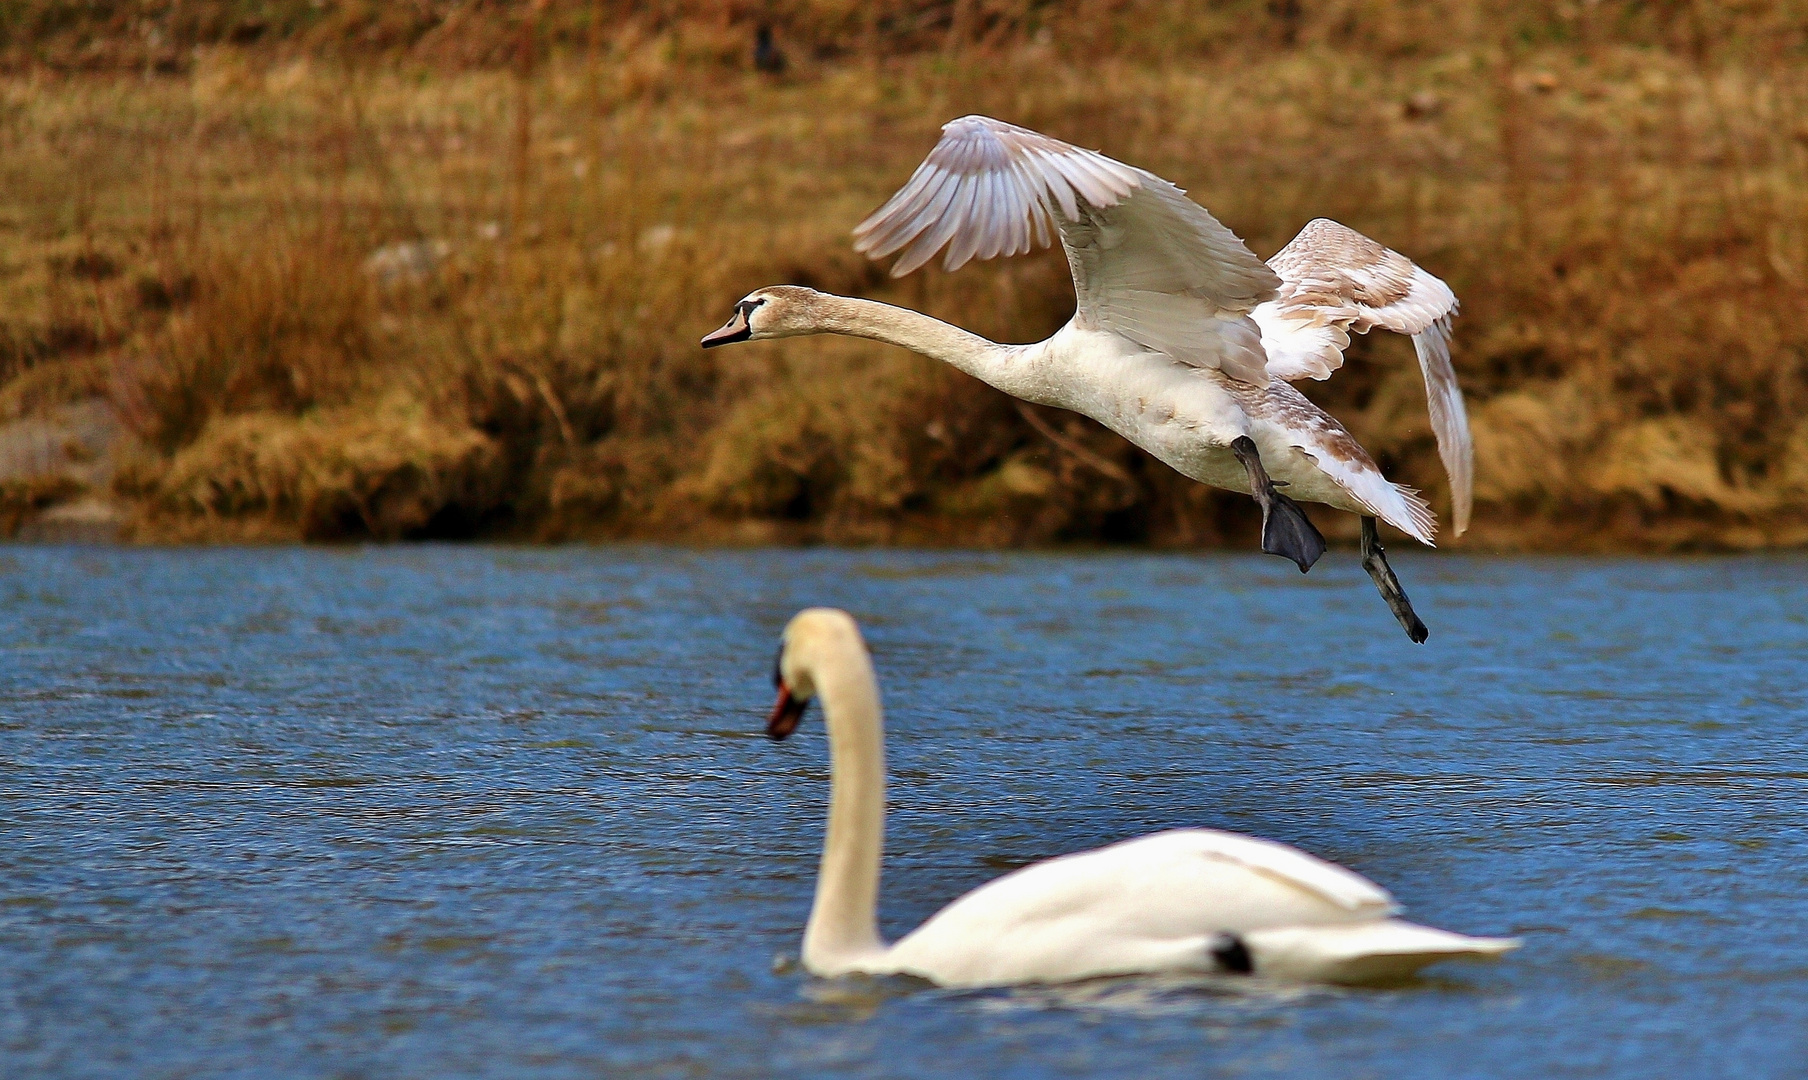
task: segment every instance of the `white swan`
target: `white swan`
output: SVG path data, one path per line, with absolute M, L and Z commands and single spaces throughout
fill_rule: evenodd
M 1293 559 L 1304 573 L 1324 551 L 1324 540 L 1292 500 L 1317 501 L 1362 516 L 1362 562 L 1412 640 L 1422 642 L 1428 634 L 1384 558 L 1373 519 L 1380 518 L 1430 546 L 1436 518 L 1415 491 L 1390 483 L 1344 427 L 1287 384 L 1288 379 L 1328 377 L 1341 363 L 1349 334 L 1378 326 L 1413 335 L 1443 461 L 1450 475 L 1456 532 L 1462 534 L 1470 517 L 1472 457 L 1466 413 L 1449 357 L 1447 336 L 1457 301 L 1445 283 L 1378 243 L 1325 218 L 1313 221 L 1266 265 L 1182 190 L 1144 170 L 987 117 L 969 116 L 946 124 L 942 138 L 903 188 L 855 230 L 857 249 L 876 257 L 902 250 L 893 275 L 909 273 L 947 246 L 946 266 L 1029 250 L 1058 234 L 1069 258 L 1078 300 L 1073 319 L 1050 339 L 1031 345 L 1000 345 L 910 310 L 786 285 L 746 295 L 727 324 L 703 339 L 703 346 L 814 333 L 840 333 L 890 342 L 942 360 L 1020 399 L 1082 412 L 1192 479 L 1229 490 L 1250 490 L 1263 508 L 1263 550 Z
M 959 898 L 893 946 L 878 937 L 876 914 L 885 815 L 883 725 L 877 684 L 859 628 L 845 611 L 818 608 L 795 615 L 785 632 L 775 677 L 780 693 L 767 727 L 773 740 L 793 732 L 809 699 L 820 697 L 830 740 L 831 792 L 826 841 L 801 955 L 807 971 L 828 978 L 854 973 L 915 975 L 945 986 L 972 987 L 1064 982 L 1105 976 L 1186 972 L 1252 974 L 1277 980 L 1363 982 L 1401 978 L 1441 958 L 1496 955 L 1517 946 L 1516 940 L 1465 936 L 1401 921 L 1391 896 L 1359 875 L 1281 844 L 1214 830 L 1192 829 L 1164 832 L 1020 868 Z

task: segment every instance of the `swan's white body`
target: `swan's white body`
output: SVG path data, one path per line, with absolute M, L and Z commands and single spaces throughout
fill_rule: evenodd
M 1327 219 L 1316 219 L 1266 265 L 1182 190 L 1155 175 L 1049 137 L 985 117 L 969 116 L 945 124 L 942 138 L 904 188 L 856 229 L 856 248 L 876 258 L 902 251 L 893 274 L 909 273 L 946 247 L 949 270 L 971 259 L 1024 252 L 1058 235 L 1068 256 L 1077 296 L 1076 315 L 1056 336 L 1032 346 L 1002 346 L 902 309 L 787 287 L 759 290 L 741 301 L 736 319 L 703 344 L 831 331 L 892 342 L 948 362 L 1017 397 L 1087 414 L 1194 480 L 1224 489 L 1248 490 L 1248 475 L 1229 446 L 1239 435 L 1253 438 L 1271 477 L 1286 481 L 1288 496 L 1382 519 L 1428 545 L 1434 542 L 1436 518 L 1415 491 L 1391 483 L 1343 426 L 1288 385 L 1286 379 L 1326 378 L 1341 365 L 1350 334 L 1378 326 L 1414 336 L 1441 454 L 1451 480 L 1455 530 L 1460 536 L 1470 515 L 1472 464 L 1467 418 L 1448 352 L 1449 326 L 1458 302 L 1446 284 L 1380 244 Z
M 1247 490 L 1246 473 L 1230 446 L 1241 435 L 1253 439 L 1270 476 L 1286 483 L 1290 498 L 1324 503 L 1349 512 L 1376 516 L 1430 545 L 1435 533 L 1436 517 L 1415 491 L 1390 483 L 1343 427 L 1284 381 L 1258 387 L 1230 377 L 1219 369 L 1189 367 L 1113 332 L 1070 323 L 1044 342 L 1003 346 L 909 309 L 792 286 L 771 286 L 749 295 L 734 321 L 717 334 L 759 327 L 750 337 L 775 337 L 814 333 L 837 333 L 885 341 L 946 362 L 1019 399 L 1081 412 L 1116 432 L 1191 479 L 1219 488 Z
M 1323 503 L 1351 513 L 1375 515 L 1429 545 L 1435 536 L 1436 518 L 1417 493 L 1389 482 L 1342 426 L 1283 380 L 1261 388 L 1233 378 L 1221 370 L 1182 365 L 1110 330 L 1086 329 L 1071 322 L 1047 341 L 1022 348 L 1015 361 L 1039 375 L 1022 386 L 1024 400 L 1073 410 L 1094 419 L 1193 480 L 1227 490 L 1247 490 L 1247 474 L 1229 446 L 1240 435 L 1253 439 L 1271 476 L 1286 483 L 1290 498 Z M 990 365 L 973 365 L 982 379 Z
M 845 612 L 812 608 L 791 620 L 781 655 L 781 708 L 794 703 L 788 726 L 774 729 L 775 738 L 788 734 L 804 699 L 821 698 L 831 745 L 831 799 L 826 843 L 801 959 L 811 973 L 828 978 L 855 973 L 915 975 L 945 986 L 972 987 L 1064 982 L 1114 975 L 1243 971 L 1279 980 L 1361 982 L 1403 977 L 1441 958 L 1496 955 L 1517 946 L 1511 939 L 1468 937 L 1395 919 L 1398 908 L 1386 891 L 1348 870 L 1277 843 L 1210 829 L 1175 830 L 1050 860 L 1015 871 L 962 896 L 893 946 L 878 936 L 876 915 L 885 810 L 882 715 L 876 683 L 859 629 Z

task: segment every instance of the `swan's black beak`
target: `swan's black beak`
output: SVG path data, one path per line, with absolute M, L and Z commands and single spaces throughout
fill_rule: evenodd
M 775 741 L 782 741 L 795 731 L 808 704 L 808 698 L 799 698 L 792 695 L 790 689 L 780 682 L 777 700 L 768 720 L 767 727 L 767 735 Z
M 701 339 L 701 346 L 706 349 L 726 344 L 748 340 L 751 335 L 751 328 L 747 316 L 747 310 L 744 305 L 738 307 L 732 317 L 724 326 Z

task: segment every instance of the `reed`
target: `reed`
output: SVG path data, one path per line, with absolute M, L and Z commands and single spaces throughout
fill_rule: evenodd
M 848 249 L 847 230 L 903 180 L 949 116 L 984 111 L 1092 146 L 1175 179 L 1266 255 L 1313 215 L 1333 216 L 1414 255 L 1463 297 L 1455 360 L 1471 398 L 1478 453 L 1476 543 L 1491 547 L 1742 547 L 1808 540 L 1808 333 L 1797 316 L 1808 290 L 1808 84 L 1792 5 L 1439 4 L 1392 0 L 1038 5 L 1006 0 L 864 4 L 803 0 L 760 7 L 696 0 L 643 9 L 609 4 L 183 5 L 8 5 L 0 35 L 0 412 L 13 416 L 105 392 L 143 442 L 118 482 L 142 538 L 478 535 L 1011 543 L 1109 539 L 1167 544 L 1242 542 L 1253 527 L 1247 500 L 1200 490 L 1079 417 L 1017 406 L 954 372 L 869 342 L 810 339 L 700 352 L 695 343 L 752 287 L 785 281 L 905 303 L 1002 339 L 1031 340 L 1058 327 L 1072 305 L 1063 262 L 1053 253 L 894 282 Z M 1360 338 L 1343 373 L 1306 391 L 1345 419 L 1393 475 L 1441 494 L 1442 484 L 1409 346 Z M 754 29 L 772 25 L 785 70 L 755 70 Z

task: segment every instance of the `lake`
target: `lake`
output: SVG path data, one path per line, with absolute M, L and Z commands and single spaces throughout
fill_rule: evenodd
M 1425 647 L 1408 643 L 1349 551 L 1334 551 L 1306 578 L 1278 559 L 1232 555 L 463 547 L 208 550 L 0 547 L 0 1074 L 10 1077 L 1044 1077 L 1718 1077 L 1800 1075 L 1808 1066 L 1808 561 L 1793 556 L 1706 559 L 1488 558 L 1413 553 L 1400 544 L 1394 564 L 1433 635 Z M 783 745 L 762 737 L 777 633 L 797 608 L 841 605 L 862 619 L 887 697 L 892 788 L 881 925 L 895 938 L 962 892 L 1023 863 L 1177 825 L 1215 826 L 1281 840 L 1354 868 L 1392 890 L 1416 920 L 1467 933 L 1521 935 L 1525 947 L 1496 963 L 1445 964 L 1396 989 L 1293 989 L 1126 979 L 1071 988 L 951 993 L 906 980 L 819 983 L 794 967 L 822 838 L 827 749 L 817 712 Z

